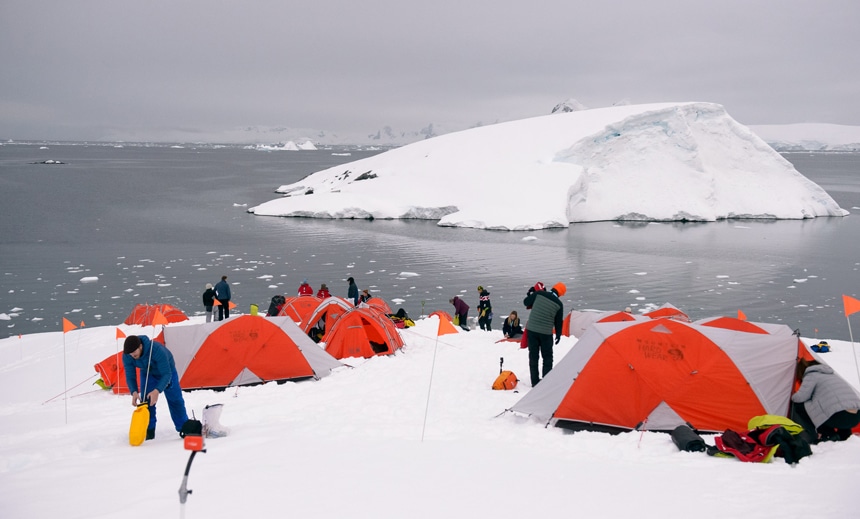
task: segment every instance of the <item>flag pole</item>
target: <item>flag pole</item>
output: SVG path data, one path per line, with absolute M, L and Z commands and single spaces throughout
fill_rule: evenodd
M 850 315 L 857 312 L 860 312 L 860 300 L 854 298 L 843 294 L 843 301 L 844 311 L 848 325 L 849 335 L 852 345 L 852 355 L 854 358 L 856 371 L 858 378 L 858 382 L 860 382 L 860 364 L 858 364 L 857 354 L 850 323 Z

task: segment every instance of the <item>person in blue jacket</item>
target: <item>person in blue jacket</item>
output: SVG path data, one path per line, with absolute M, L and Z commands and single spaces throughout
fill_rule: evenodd
M 216 299 L 220 302 L 218 321 L 229 318 L 229 305 L 231 298 L 231 292 L 229 284 L 227 282 L 227 276 L 223 275 L 220 282 L 215 285 L 214 289 L 216 293 Z
M 125 371 L 127 384 L 132 396 L 132 405 L 136 407 L 140 402 L 147 402 L 149 406 L 149 424 L 147 429 L 146 440 L 154 439 L 156 423 L 156 405 L 161 394 L 165 396 L 173 423 L 177 432 L 181 431 L 182 427 L 188 419 L 178 375 L 172 353 L 163 345 L 156 341 L 152 341 L 145 335 L 130 335 L 125 339 L 122 358 Z M 138 388 L 137 372 L 140 368 L 140 377 L 142 388 Z

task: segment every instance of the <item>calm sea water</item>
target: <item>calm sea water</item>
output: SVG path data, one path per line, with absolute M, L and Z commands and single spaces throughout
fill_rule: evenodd
M 325 282 L 335 295 L 345 295 L 349 276 L 389 301 L 398 301 L 412 317 L 439 309 L 450 311 L 449 298 L 460 293 L 471 306 L 477 306 L 477 284 L 490 289 L 498 327 L 509 310 L 521 310 L 526 289 L 537 281 L 567 283 L 566 309 L 647 309 L 670 302 L 695 319 L 744 311 L 750 320 L 783 323 L 810 337 L 848 339 L 848 324 L 842 310 L 841 294 L 860 298 L 860 260 L 858 256 L 859 217 L 770 222 L 740 221 L 699 224 L 577 224 L 566 229 L 519 233 L 440 228 L 434 222 L 398 221 L 334 221 L 259 217 L 246 213 L 247 208 L 275 197 L 274 189 L 321 169 L 369 156 L 379 151 L 341 150 L 262 152 L 234 146 L 212 147 L 129 146 L 7 143 L 0 147 L 0 337 L 62 329 L 62 317 L 93 327 L 120 324 L 137 302 L 170 302 L 191 315 L 203 311 L 200 296 L 205 285 L 227 274 L 240 312 L 257 303 L 265 311 L 272 294 L 294 294 L 304 277 L 316 288 Z M 828 191 L 842 207 L 860 215 L 860 154 L 796 153 L 784 155 L 797 169 Z M 63 161 L 61 165 L 33 164 L 48 160 Z

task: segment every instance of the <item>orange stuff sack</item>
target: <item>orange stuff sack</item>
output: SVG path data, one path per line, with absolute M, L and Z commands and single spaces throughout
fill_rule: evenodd
M 492 386 L 492 390 L 512 390 L 517 386 L 518 380 L 515 374 L 511 371 L 502 371 L 498 376 L 494 382 Z

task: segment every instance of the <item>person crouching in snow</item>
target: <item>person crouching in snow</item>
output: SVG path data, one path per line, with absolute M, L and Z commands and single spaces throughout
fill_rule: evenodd
M 566 287 L 560 282 L 553 287 L 553 292 L 546 291 L 543 283 L 539 282 L 530 288 L 523 303 L 530 311 L 526 326 L 531 383 L 532 387 L 536 386 L 541 379 L 541 374 L 544 378 L 551 370 L 553 366 L 553 344 L 552 335 L 554 329 L 556 334 L 555 344 L 559 343 L 562 334 L 563 318 L 563 305 L 558 296 L 566 293 Z M 542 368 L 539 372 L 538 365 L 541 357 L 543 361 Z
M 860 394 L 847 382 L 834 372 L 832 368 L 815 360 L 808 361 L 802 358 L 798 363 L 797 372 L 802 381 L 800 387 L 791 397 L 791 401 L 802 406 L 803 410 L 815 427 L 815 431 L 808 431 L 815 441 L 845 441 L 851 436 L 853 428 L 860 424 Z M 805 421 L 804 413 L 800 413 L 801 423 Z M 796 406 L 795 411 L 801 411 Z
M 468 304 L 457 296 L 455 296 L 449 300 L 449 303 L 453 304 L 458 321 L 459 326 L 466 331 L 470 331 L 468 324 L 468 314 L 469 308 Z
M 125 339 L 122 358 L 125 371 L 127 384 L 132 396 L 132 405 L 136 407 L 140 402 L 147 402 L 149 406 L 149 424 L 147 428 L 146 440 L 154 439 L 156 424 L 156 405 L 160 395 L 163 394 L 167 400 L 170 416 L 178 433 L 188 418 L 173 355 L 164 345 L 156 341 L 152 341 L 145 335 L 131 335 Z M 138 388 L 137 379 L 137 368 L 141 369 L 141 382 L 144 388 Z M 140 391 L 146 395 L 141 400 Z

